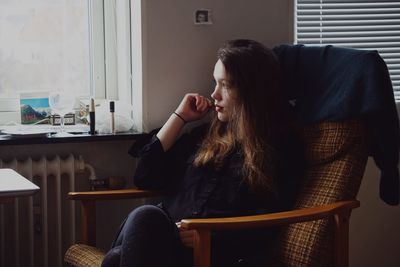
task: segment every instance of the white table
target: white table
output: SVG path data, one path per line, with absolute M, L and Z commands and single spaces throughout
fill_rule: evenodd
M 5 168 L 6 169 L 0 169 L 0 204 L 4 203 L 13 202 L 14 198 L 24 196 L 28 196 L 32 195 L 40 189 L 40 188 L 30 181 L 15 171 L 14 170 Z

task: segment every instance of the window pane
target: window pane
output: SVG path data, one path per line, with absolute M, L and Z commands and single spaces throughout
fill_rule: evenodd
M 0 0 L 0 94 L 18 94 L 22 92 L 48 91 L 55 90 L 67 90 L 76 95 L 89 95 L 90 89 L 90 65 L 88 4 L 88 0 Z

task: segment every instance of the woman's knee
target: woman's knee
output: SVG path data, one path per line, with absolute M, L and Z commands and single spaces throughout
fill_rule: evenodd
M 150 205 L 143 205 L 133 210 L 129 215 L 127 219 L 127 223 L 135 227 L 145 228 L 155 226 L 159 227 L 163 225 L 168 225 L 172 223 L 169 218 L 167 214 L 160 208 L 156 206 Z

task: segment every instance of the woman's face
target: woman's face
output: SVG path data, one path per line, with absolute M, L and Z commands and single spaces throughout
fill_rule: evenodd
M 214 91 L 211 96 L 214 100 L 215 108 L 219 120 L 224 122 L 229 121 L 232 117 L 234 111 L 234 107 L 236 103 L 236 90 L 233 88 L 231 88 L 229 77 L 222 62 L 218 60 L 215 65 L 213 74 L 216 84 Z

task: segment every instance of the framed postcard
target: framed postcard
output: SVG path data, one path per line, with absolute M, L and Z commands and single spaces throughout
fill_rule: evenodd
M 48 93 L 24 93 L 20 95 L 20 104 L 21 120 L 21 124 L 30 124 L 39 123 L 43 121 L 47 123 L 46 118 L 52 113 L 49 106 Z
M 212 24 L 211 15 L 211 10 L 209 9 L 199 9 L 194 11 L 194 24 L 197 25 L 210 25 Z

